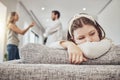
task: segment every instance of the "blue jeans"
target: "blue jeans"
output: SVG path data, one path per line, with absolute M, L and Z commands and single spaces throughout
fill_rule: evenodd
M 8 56 L 8 60 L 20 59 L 19 54 L 19 50 L 17 46 L 12 44 L 8 44 L 7 46 Z

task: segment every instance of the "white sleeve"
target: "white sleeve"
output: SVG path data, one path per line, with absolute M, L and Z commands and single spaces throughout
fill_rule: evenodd
M 56 41 L 58 42 L 54 42 L 48 45 L 48 47 L 56 49 L 64 49 L 60 44 L 61 41 Z
M 104 39 L 98 42 L 88 42 L 78 45 L 83 52 L 84 56 L 90 59 L 94 59 L 99 57 L 106 53 L 111 47 L 112 44 L 110 40 L 106 39 Z
M 61 22 L 56 22 L 54 25 L 46 29 L 45 34 L 43 35 L 48 36 L 48 35 L 53 33 L 60 29 L 60 25 L 59 27 L 60 23 Z

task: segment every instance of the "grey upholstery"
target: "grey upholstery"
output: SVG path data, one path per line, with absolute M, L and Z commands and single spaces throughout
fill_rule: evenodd
M 42 63 L 51 64 L 51 63 L 56 64 L 67 64 L 69 63 L 68 58 L 68 54 L 66 50 L 55 49 L 49 48 L 45 46 L 38 44 L 28 44 L 22 48 L 21 49 L 21 60 L 22 58 L 23 62 L 28 63 L 32 64 L 31 63 L 35 64 L 34 63 L 38 64 Z M 101 65 L 106 64 L 120 64 L 120 46 L 112 46 L 112 48 L 104 55 L 97 59 L 93 60 L 88 60 L 87 62 L 81 63 L 84 64 L 96 64 L 94 65 L 99 64 L 103 64 Z
M 21 58 L 20 60 L 16 60 L 5 62 L 1 64 L 0 65 L 0 80 L 120 80 L 120 45 L 116 46 L 114 46 L 104 55 L 99 58 L 94 60 L 90 60 L 79 65 L 77 65 L 69 64 L 67 51 L 63 50 L 53 49 L 37 44 L 28 44 L 21 48 L 20 53 Z
M 62 64 L 3 64 L 5 65 L 0 65 L 0 80 L 120 80 L 120 66 L 118 65 L 78 65 Z

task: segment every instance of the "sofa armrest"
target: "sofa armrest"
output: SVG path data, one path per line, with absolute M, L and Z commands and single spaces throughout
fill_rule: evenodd
M 38 44 L 30 43 L 28 44 L 23 46 L 20 50 L 20 57 L 22 60 L 23 61 L 26 63 L 35 64 L 33 63 L 38 64 L 43 64 L 41 63 L 46 64 L 52 64 L 50 63 L 57 64 L 68 64 L 69 63 L 68 59 L 68 55 L 66 50 L 56 49 L 50 48 L 46 46 Z

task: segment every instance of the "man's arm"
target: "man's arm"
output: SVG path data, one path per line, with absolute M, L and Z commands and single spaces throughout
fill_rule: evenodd
M 44 35 L 47 36 L 55 32 L 60 29 L 60 25 L 61 25 L 58 21 L 55 25 L 48 28 L 46 30 Z

